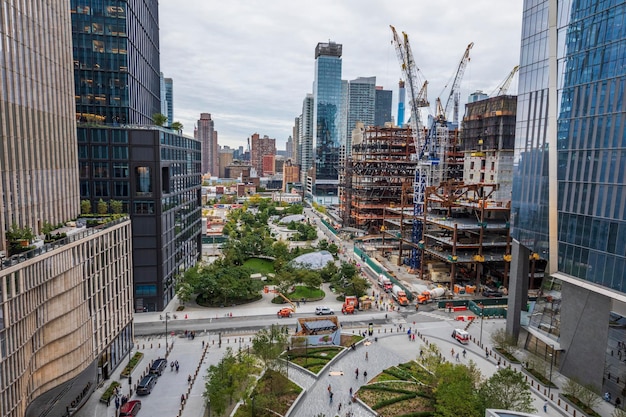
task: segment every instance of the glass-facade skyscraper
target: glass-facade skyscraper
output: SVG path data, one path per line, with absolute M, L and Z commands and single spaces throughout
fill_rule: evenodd
M 373 126 L 375 119 L 376 87 L 376 77 L 360 77 L 349 82 L 348 87 L 348 101 L 346 141 L 345 146 L 345 154 L 350 156 L 351 148 L 352 130 L 356 127 L 356 123 L 360 121 L 365 126 Z
M 624 353 L 625 329 L 618 325 L 626 316 L 626 145 L 624 98 L 626 87 L 626 6 L 623 1 L 575 0 L 527 0 L 524 4 L 512 204 L 513 259 L 507 328 L 513 335 L 522 332 L 525 347 L 539 355 L 557 359 L 556 364 L 565 375 L 591 384 L 598 389 L 624 401 L 625 381 L 626 365 L 619 359 Z M 528 258 L 547 262 L 547 269 L 541 287 L 537 289 L 537 301 L 525 302 L 529 283 Z
M 71 0 L 74 69 L 77 119 L 80 122 L 114 124 L 151 124 L 153 114 L 160 112 L 158 0 L 149 0 L 138 2 L 129 2 L 122 0 Z
M 383 126 L 387 122 L 392 122 L 393 120 L 391 112 L 392 104 L 392 98 L 393 92 L 390 90 L 385 90 L 381 87 L 376 87 L 375 100 L 375 115 L 374 124 L 377 126 Z
M 315 50 L 314 109 L 314 129 L 313 140 L 315 176 L 312 180 L 311 199 L 320 204 L 337 204 L 338 177 L 340 154 L 342 144 L 340 140 L 342 87 L 341 75 L 342 71 L 342 45 L 332 42 L 327 43 L 318 43 Z

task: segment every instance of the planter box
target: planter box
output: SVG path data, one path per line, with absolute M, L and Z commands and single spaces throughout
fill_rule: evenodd
M 578 406 L 573 403 L 573 402 L 563 395 L 563 394 L 559 393 L 558 395 L 559 399 L 563 401 L 565 403 L 570 407 L 577 411 L 582 415 L 580 416 L 596 416 L 601 417 L 600 414 L 594 411 L 595 414 L 590 414 L 584 411 Z M 560 406 L 564 409 L 566 408 L 562 405 Z M 571 411 L 567 410 L 569 411 L 571 415 Z

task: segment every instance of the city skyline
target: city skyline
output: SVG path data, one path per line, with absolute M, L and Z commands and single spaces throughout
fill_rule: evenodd
M 189 1 L 181 4 L 169 1 L 160 3 L 160 33 L 161 71 L 175 82 L 174 119 L 183 123 L 185 135 L 193 135 L 193 127 L 200 113 L 209 112 L 213 115 L 220 145 L 234 146 L 245 145 L 246 139 L 256 132 L 276 139 L 278 149 L 284 149 L 285 143 L 292 130 L 294 118 L 300 114 L 303 100 L 307 93 L 311 93 L 314 76 L 314 49 L 318 42 L 333 41 L 344 45 L 342 78 L 347 80 L 376 75 L 377 85 L 393 91 L 392 115 L 396 118 L 398 84 L 401 74 L 391 39 L 390 24 L 407 33 L 419 67 L 429 82 L 429 96 L 433 104 L 451 79 L 465 48 L 469 42 L 475 42 L 462 87 L 462 103 L 466 102 L 468 95 L 478 89 L 490 94 L 519 61 L 522 0 L 517 0 L 494 12 L 494 2 L 488 0 L 472 2 L 471 7 L 449 0 L 437 3 L 437 9 L 427 10 L 417 4 L 394 2 L 360 2 L 301 4 L 295 9 L 291 3 L 278 1 L 256 7 L 241 1 L 232 2 L 228 8 L 216 9 L 203 2 Z M 202 40 L 205 53 L 198 53 L 198 40 Z

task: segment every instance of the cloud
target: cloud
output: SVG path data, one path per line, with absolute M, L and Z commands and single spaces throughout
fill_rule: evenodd
M 432 3 L 389 0 L 355 0 L 283 1 L 231 0 L 227 4 L 200 0 L 161 0 L 159 13 L 160 31 L 161 72 L 174 79 L 174 118 L 184 124 L 186 133 L 191 134 L 201 112 L 212 113 L 221 145 L 244 146 L 247 137 L 256 132 L 276 138 L 280 148 L 292 132 L 294 118 L 301 113 L 302 102 L 307 93 L 311 93 L 314 76 L 314 49 L 318 42 L 334 41 L 343 44 L 343 79 L 351 80 L 361 76 L 377 76 L 377 84 L 394 91 L 394 115 L 396 110 L 397 85 L 401 72 L 391 40 L 390 24 L 408 34 L 417 65 L 429 82 L 429 97 L 432 104 L 440 93 L 447 97 L 444 87 L 452 78 L 467 44 L 475 41 L 462 86 L 462 99 L 478 88 L 490 93 L 518 63 L 523 0 L 510 0 L 495 3 L 490 0 L 440 0 Z

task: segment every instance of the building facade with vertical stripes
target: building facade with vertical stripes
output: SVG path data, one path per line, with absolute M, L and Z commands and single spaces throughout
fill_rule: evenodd
M 0 417 L 15 417 L 49 415 L 68 416 L 83 404 L 97 385 L 122 361 L 132 344 L 132 266 L 130 221 L 125 216 L 98 228 L 75 227 L 80 210 L 70 8 L 64 2 L 24 0 L 19 2 L 2 0 L 0 4 L 0 111 L 0 272 Z M 43 236 L 51 224 L 67 235 L 49 244 Z M 16 230 L 29 233 L 21 249 L 11 245 Z

